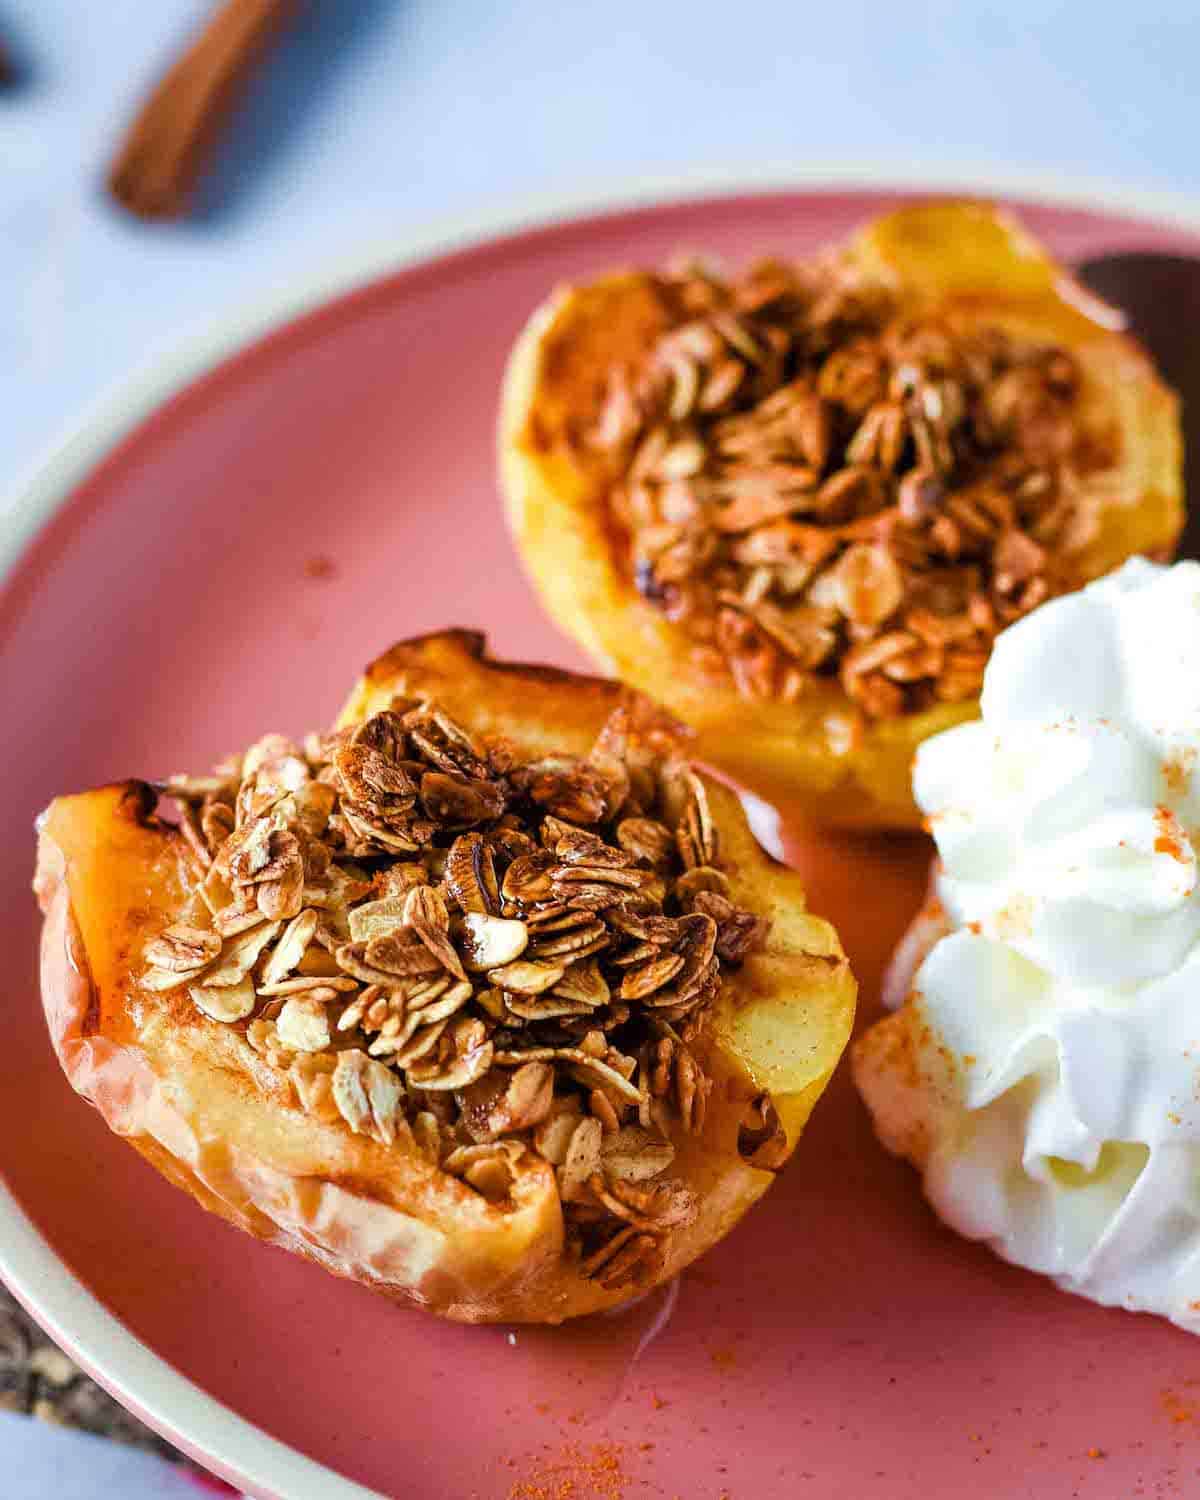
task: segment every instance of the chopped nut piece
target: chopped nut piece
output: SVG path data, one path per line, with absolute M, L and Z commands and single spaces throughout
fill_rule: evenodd
M 332 1097 L 341 1115 L 356 1133 L 372 1136 L 383 1145 L 391 1145 L 395 1138 L 395 1116 L 403 1094 L 401 1083 L 394 1072 L 355 1049 L 339 1053 L 331 1078 Z
M 476 971 L 495 969 L 512 963 L 525 951 L 529 940 L 529 930 L 520 920 L 502 918 L 485 913 L 468 912 L 464 920 L 464 962 L 467 968 Z
M 714 892 L 700 892 L 695 898 L 692 909 L 712 917 L 717 924 L 716 953 L 726 963 L 739 963 L 752 953 L 762 948 L 769 932 L 769 920 L 748 911 L 738 909 L 724 897 Z
M 504 813 L 505 801 L 503 791 L 493 783 L 474 779 L 460 774 L 429 771 L 421 779 L 420 798 L 427 815 L 441 826 L 455 828 L 468 827 L 494 819 Z
M 494 852 L 479 833 L 471 832 L 456 839 L 447 854 L 444 876 L 447 889 L 465 914 L 495 914 L 499 909 L 500 899 L 496 873 Z
M 323 1004 L 310 993 L 291 996 L 285 1001 L 276 1020 L 276 1033 L 281 1044 L 292 1051 L 319 1052 L 330 1046 L 330 1034 L 327 1015 Z

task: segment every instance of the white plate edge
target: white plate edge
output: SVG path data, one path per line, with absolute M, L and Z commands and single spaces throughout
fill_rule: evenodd
M 0 1273 L 7 1284 L 20 1286 L 20 1302 L 82 1366 L 117 1397 L 125 1397 L 154 1429 L 169 1439 L 208 1456 L 257 1492 L 284 1500 L 387 1500 L 381 1495 L 343 1477 L 268 1434 L 202 1390 L 134 1336 L 64 1265 L 4 1184 L 0 1181 Z

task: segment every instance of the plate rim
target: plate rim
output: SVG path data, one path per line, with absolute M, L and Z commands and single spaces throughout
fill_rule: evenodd
M 262 1500 L 387 1500 L 384 1496 L 341 1475 L 276 1438 L 213 1397 L 141 1341 L 85 1287 L 63 1263 L 0 1178 L 0 1276 L 23 1307 L 93 1379 L 153 1429 L 213 1473 Z M 217 1454 L 208 1446 L 219 1438 L 222 1450 Z
M 84 479 L 159 408 L 231 357 L 312 312 L 375 282 L 506 238 L 642 209 L 692 204 L 722 197 L 882 191 L 1011 199 L 1176 225 L 1200 237 L 1200 197 L 1054 173 L 961 166 L 926 170 L 853 163 L 809 167 L 723 167 L 652 177 L 599 189 L 533 195 L 471 215 L 444 219 L 321 261 L 283 286 L 241 300 L 208 327 L 111 383 L 47 444 L 0 499 L 0 592 L 5 589 L 28 547 Z M 386 1500 L 277 1439 L 213 1397 L 141 1342 L 69 1271 L 0 1177 L 0 1277 L 27 1310 L 94 1379 L 170 1441 L 243 1490 L 273 1500 Z
M 1037 169 L 996 169 L 987 165 L 897 169 L 854 162 L 816 165 L 708 167 L 581 190 L 538 193 L 490 204 L 479 212 L 438 219 L 389 239 L 377 238 L 347 254 L 320 257 L 281 286 L 240 297 L 205 330 L 182 338 L 174 347 L 151 355 L 129 375 L 113 379 L 85 404 L 81 415 L 67 421 L 0 494 L 0 588 L 5 587 L 27 547 L 70 492 L 157 408 L 232 356 L 318 308 L 380 280 L 500 240 L 593 218 L 614 217 L 640 209 L 690 204 L 728 196 L 765 196 L 840 191 L 916 193 L 1024 200 L 1049 206 L 1111 213 L 1159 224 L 1174 224 L 1200 236 L 1200 196 L 1163 189 L 1141 189 L 1119 182 Z

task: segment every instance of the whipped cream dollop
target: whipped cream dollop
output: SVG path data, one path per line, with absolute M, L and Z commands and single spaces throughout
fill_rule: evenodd
M 932 738 L 917 753 L 913 789 L 939 848 L 933 902 L 901 949 L 891 986 L 904 1007 L 860 1042 L 855 1073 L 884 1143 L 919 1163 L 930 1202 L 949 1225 L 1070 1290 L 1109 1305 L 1152 1311 L 1200 1333 L 1200 756 L 1200 563 L 1162 567 L 1138 558 L 1078 593 L 1047 604 L 1000 635 L 985 676 L 981 719 Z

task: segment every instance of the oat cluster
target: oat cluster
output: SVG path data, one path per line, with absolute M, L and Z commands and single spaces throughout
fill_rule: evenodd
M 985 326 L 959 328 L 942 319 L 906 317 L 887 288 L 865 278 L 840 255 L 806 265 L 763 263 L 735 282 L 692 264 L 655 282 L 670 325 L 639 364 L 613 367 L 597 422 L 577 441 L 608 456 L 619 476 L 610 496 L 614 517 L 630 541 L 629 565 L 641 594 L 689 633 L 698 666 L 712 674 L 731 674 L 745 696 L 794 700 L 814 675 L 837 679 L 866 718 L 886 718 L 977 695 L 994 635 L 1055 592 L 1075 585 L 1069 559 L 1093 538 L 1098 524 L 1096 473 L 1113 465 L 1115 437 L 1089 430 L 1081 418 L 1080 373 L 1069 352 Z
M 430 702 L 399 700 L 363 724 L 299 745 L 271 735 L 208 778 L 176 777 L 167 785 L 198 868 L 195 887 L 175 921 L 147 945 L 142 985 L 156 992 L 185 988 L 203 1015 L 243 1032 L 252 1068 L 268 1067 L 289 1079 L 298 1108 L 391 1146 L 402 1138 L 489 1201 L 504 1202 L 536 1154 L 556 1169 L 570 1252 L 584 1274 L 613 1289 L 653 1278 L 671 1235 L 696 1217 L 695 1194 L 670 1176 L 676 1134 L 702 1130 L 711 1085 L 695 1049 L 726 971 L 764 943 L 768 922 L 732 903 L 704 784 L 663 738 L 633 732 L 627 710 L 614 712 L 587 757 L 559 754 L 526 761 L 499 737 L 480 741 Z M 765 1096 L 752 1104 L 741 1135 L 745 1153 L 764 1165 L 783 1147 L 778 1121 Z

